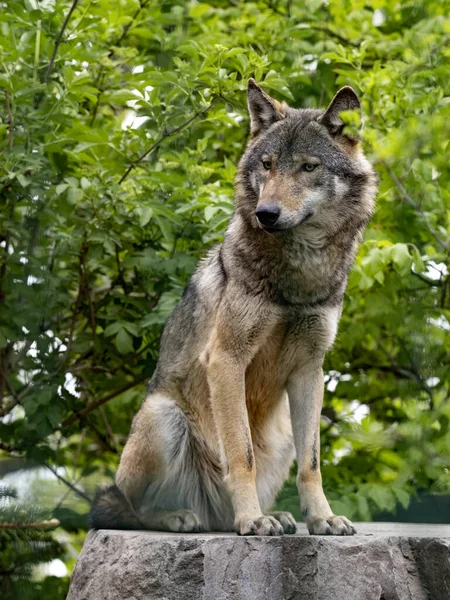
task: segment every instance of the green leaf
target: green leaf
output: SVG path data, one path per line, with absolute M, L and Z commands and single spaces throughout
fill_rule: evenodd
M 58 184 L 56 187 L 56 193 L 58 197 L 68 189 L 69 185 L 68 183 L 61 183 L 63 184 Z
M 139 335 L 139 330 L 137 325 L 133 323 L 129 322 L 125 322 L 124 321 L 123 326 L 133 337 L 138 337 Z
M 370 498 L 377 506 L 381 511 L 387 511 L 392 512 L 395 508 L 396 500 L 394 495 L 392 491 L 389 487 L 375 484 L 370 486 Z
M 371 513 L 367 499 L 360 493 L 356 495 L 358 511 L 358 519 L 365 521 L 371 521 Z
M 279 92 L 288 98 L 294 101 L 294 98 L 285 80 L 275 71 L 271 70 L 266 76 L 264 80 L 261 84 L 263 87 L 267 87 L 274 90 Z
M 153 213 L 153 209 L 150 207 L 143 207 L 139 209 L 139 223 L 141 227 L 145 227 L 150 221 L 152 219 Z
M 132 339 L 125 329 L 120 329 L 115 339 L 115 344 L 118 351 L 122 354 L 127 354 L 132 352 L 133 348 Z
M 412 263 L 412 259 L 409 253 L 407 244 L 397 243 L 392 247 L 391 254 L 394 265 L 396 269 L 400 274 L 405 275 L 409 273 L 411 269 Z
M 91 182 L 85 177 L 81 177 L 80 182 L 81 189 L 85 191 L 91 187 Z
M 405 510 L 408 508 L 410 501 L 410 494 L 405 490 L 401 488 L 394 488 L 396 487 L 392 488 L 395 495 L 397 499 Z
M 57 427 L 61 422 L 63 417 L 63 413 L 58 405 L 53 404 L 48 407 L 47 412 L 47 416 L 49 420 L 52 427 Z
M 104 332 L 105 336 L 109 337 L 116 334 L 117 333 L 122 329 L 123 329 L 123 323 L 122 323 L 118 321 L 112 323 L 105 328 Z
M 204 210 L 205 219 L 208 223 L 218 211 L 219 207 L 212 205 L 207 205 Z
M 413 261 L 414 271 L 417 273 L 423 273 L 426 269 L 424 262 L 417 247 L 413 246 Z
M 29 186 L 31 182 L 31 181 L 21 174 L 18 174 L 17 177 L 18 181 L 20 182 L 21 186 L 25 188 Z
M 197 3 L 192 5 L 189 11 L 189 16 L 192 18 L 200 18 L 207 12 L 211 9 L 211 6 L 207 4 L 203 3 Z
M 67 196 L 70 203 L 76 204 L 83 198 L 84 194 L 83 190 L 70 187 Z

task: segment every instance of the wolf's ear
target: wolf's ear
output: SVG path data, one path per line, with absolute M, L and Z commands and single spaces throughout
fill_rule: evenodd
M 334 136 L 341 133 L 344 126 L 344 124 L 340 117 L 341 112 L 349 110 L 356 110 L 360 111 L 361 107 L 359 99 L 353 89 L 349 86 L 345 86 L 338 91 L 323 115 L 320 117 L 319 122 L 327 128 L 330 134 Z M 357 141 L 352 138 L 351 137 L 352 141 Z
M 251 135 L 255 136 L 267 129 L 275 122 L 284 118 L 283 109 L 282 105 L 277 101 L 265 93 L 256 83 L 254 79 L 249 79 L 248 84 L 248 107 L 251 125 Z

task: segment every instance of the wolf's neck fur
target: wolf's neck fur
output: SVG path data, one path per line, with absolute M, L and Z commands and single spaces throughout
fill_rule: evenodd
M 309 224 L 275 234 L 267 234 L 237 212 L 228 227 L 224 244 L 228 245 L 232 258 L 231 275 L 244 283 L 249 293 L 258 294 L 267 294 L 270 300 L 282 305 L 312 306 L 317 305 L 335 305 L 341 303 L 346 286 L 348 272 L 354 260 L 361 236 L 361 232 L 369 217 L 351 217 L 335 232 Z

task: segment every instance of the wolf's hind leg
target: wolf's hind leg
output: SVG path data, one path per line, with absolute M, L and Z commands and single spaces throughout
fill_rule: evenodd
M 117 486 L 133 507 L 136 515 L 143 527 L 157 530 L 179 532 L 197 532 L 205 529 L 197 511 L 198 507 L 188 500 L 185 488 L 187 483 L 194 483 L 196 476 L 195 470 L 183 475 L 180 471 L 180 464 L 187 468 L 190 459 L 185 455 L 190 445 L 190 434 L 186 416 L 171 398 L 163 394 L 156 392 L 147 398 L 135 419 L 130 437 L 124 449 L 116 479 Z
M 147 488 L 151 482 L 161 476 L 164 462 L 163 451 L 163 442 L 157 429 L 154 417 L 149 406 L 150 398 L 147 398 L 134 419 L 130 435 L 124 448 L 116 478 L 116 485 L 137 512 L 142 502 Z

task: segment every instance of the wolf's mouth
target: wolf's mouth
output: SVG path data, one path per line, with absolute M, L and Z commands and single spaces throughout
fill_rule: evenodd
M 310 212 L 307 212 L 300 222 L 299 222 L 297 226 L 299 226 L 303 224 L 313 216 L 313 211 L 308 211 Z
M 263 230 L 264 231 L 268 233 L 275 233 L 280 232 L 285 230 L 281 228 L 271 227 L 267 227 L 267 226 L 262 228 Z
M 308 211 L 304 216 L 299 223 L 291 227 L 277 227 L 261 226 L 261 227 L 265 232 L 270 233 L 279 233 L 285 231 L 286 231 L 295 227 L 298 227 L 303 224 L 313 216 L 313 211 Z

